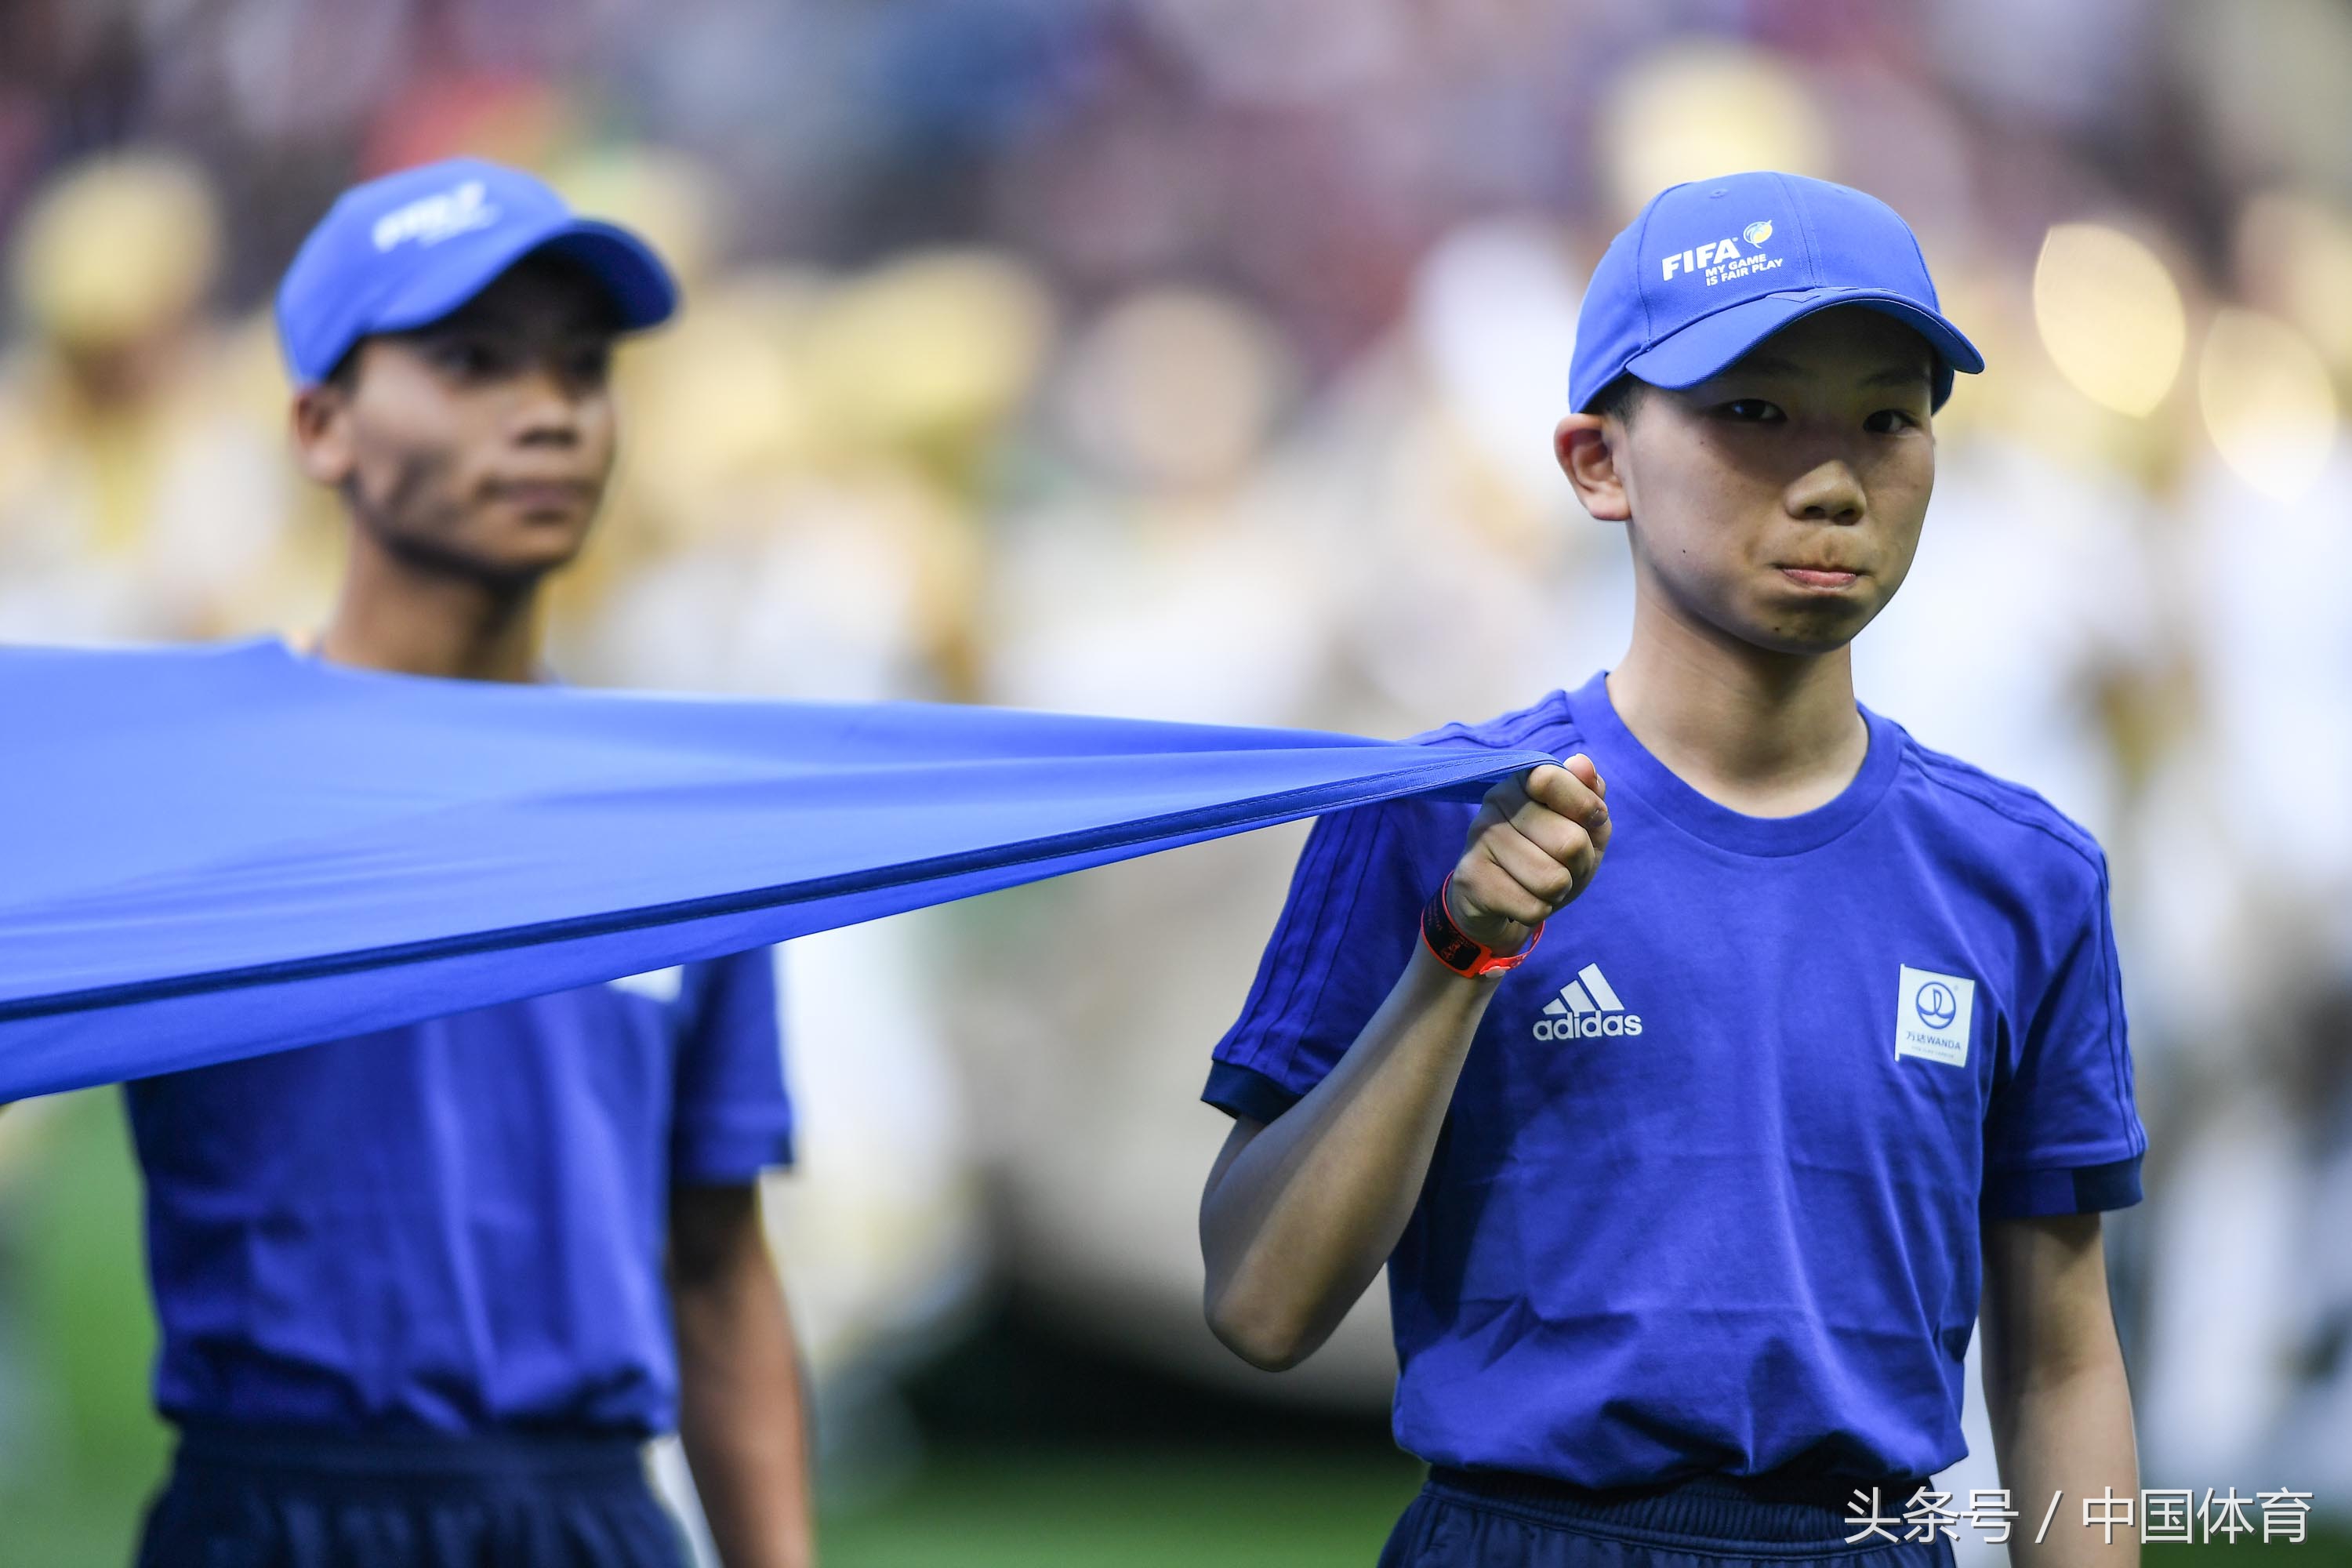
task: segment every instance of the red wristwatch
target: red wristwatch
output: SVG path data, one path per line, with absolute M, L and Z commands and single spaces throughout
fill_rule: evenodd
M 1479 943 L 1462 931 L 1453 919 L 1446 900 L 1452 877 L 1450 871 L 1440 889 L 1422 911 L 1421 925 L 1423 942 L 1441 963 L 1458 973 L 1471 978 L 1507 971 L 1520 964 L 1532 951 L 1542 932 L 1542 922 L 1538 922 L 1530 931 L 1527 942 L 1514 953 L 1499 953 Z

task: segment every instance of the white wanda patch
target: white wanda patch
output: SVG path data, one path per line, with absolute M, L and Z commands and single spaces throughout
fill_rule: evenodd
M 1912 1056 L 1956 1067 L 1967 1065 L 1972 1025 L 1974 983 L 1973 979 L 1900 965 L 1895 1027 L 1895 1057 Z

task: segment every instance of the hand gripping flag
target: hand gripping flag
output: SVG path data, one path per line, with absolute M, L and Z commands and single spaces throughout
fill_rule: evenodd
M 1418 793 L 1475 798 L 1485 782 L 1550 759 L 1460 742 L 1388 743 L 1324 733 L 1160 723 L 919 704 L 835 705 L 668 697 L 411 678 L 331 667 L 261 642 L 212 648 L 0 652 L 0 1101 L 220 1062 L 698 960 L 1262 826 Z

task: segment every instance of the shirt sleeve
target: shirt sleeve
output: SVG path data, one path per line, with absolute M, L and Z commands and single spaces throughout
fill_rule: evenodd
M 751 1182 L 766 1168 L 791 1163 L 793 1116 L 783 1077 L 783 1054 L 774 950 L 764 948 L 694 966 L 697 988 L 679 1048 L 671 1145 L 671 1180 L 683 1184 L 733 1184 Z
M 2105 866 L 2100 860 L 2091 905 L 2072 926 L 2057 934 L 2051 981 L 2036 1005 L 2022 1016 L 2013 1058 L 1999 1064 L 1987 1125 L 1982 1210 L 1988 1216 L 2013 1218 L 2095 1212 L 2133 1205 L 2141 1198 L 2140 1167 L 2147 1139 L 2137 1114 Z
M 1212 1068 L 1202 1099 L 1230 1114 L 1266 1122 L 1284 1113 L 1330 1071 L 1391 989 L 1418 941 L 1418 913 L 1456 858 L 1474 808 L 1410 800 L 1358 808 L 1318 820 L 1300 855 L 1286 902 L 1239 1018 L 1213 1049 Z

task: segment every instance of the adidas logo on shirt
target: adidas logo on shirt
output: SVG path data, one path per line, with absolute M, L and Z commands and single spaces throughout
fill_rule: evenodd
M 1643 1017 L 1627 1010 L 1595 963 L 1588 964 L 1543 1009 L 1544 1016 L 1535 1022 L 1533 1033 L 1538 1040 L 1562 1040 L 1642 1034 Z

